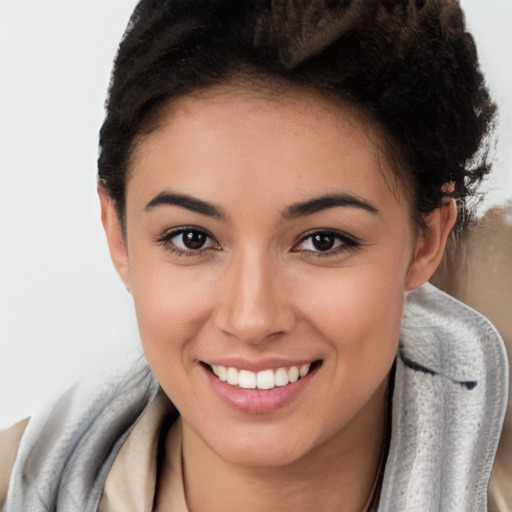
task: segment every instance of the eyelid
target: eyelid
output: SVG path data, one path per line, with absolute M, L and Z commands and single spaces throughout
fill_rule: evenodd
M 154 240 L 156 242 L 161 242 L 166 241 L 173 237 L 185 232 L 190 231 L 196 231 L 204 234 L 211 238 L 215 238 L 206 230 L 198 226 L 192 225 L 186 225 L 167 229 L 162 234 L 155 237 Z
M 198 226 L 190 225 L 185 226 L 181 226 L 169 229 L 165 231 L 160 235 L 154 238 L 155 242 L 165 245 L 168 250 L 177 254 L 190 256 L 199 255 L 208 250 L 220 248 L 220 245 L 213 235 L 205 229 Z M 172 239 L 184 233 L 190 232 L 191 230 L 202 234 L 215 243 L 218 247 L 203 247 L 196 250 L 192 249 L 183 249 L 174 245 L 174 247 L 166 244 L 170 244 Z
M 362 245 L 361 240 L 353 235 L 351 235 L 333 228 L 320 228 L 311 230 L 303 234 L 299 237 L 297 242 L 292 245 L 292 252 L 300 252 L 317 256 L 327 256 L 350 250 L 356 249 Z M 293 250 L 305 241 L 319 234 L 328 234 L 333 236 L 342 242 L 340 245 L 331 249 L 323 251 L 319 250 Z

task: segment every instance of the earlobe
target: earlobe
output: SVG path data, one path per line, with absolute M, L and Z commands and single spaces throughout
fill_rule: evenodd
M 107 240 L 112 261 L 117 271 L 127 290 L 130 290 L 130 281 L 129 264 L 127 250 L 123 235 L 123 231 L 112 199 L 102 184 L 100 183 L 97 188 L 101 207 L 101 218 Z
M 423 232 L 418 238 L 413 261 L 408 272 L 406 289 L 410 291 L 420 287 L 430 279 L 439 265 L 443 256 L 447 239 L 457 219 L 457 207 L 454 199 L 449 199 L 444 202 L 442 206 L 430 213 L 426 219 L 427 225 Z

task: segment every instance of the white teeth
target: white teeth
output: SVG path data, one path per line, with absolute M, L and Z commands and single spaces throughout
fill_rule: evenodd
M 246 389 L 254 389 L 267 390 L 272 389 L 277 386 L 281 387 L 294 382 L 308 374 L 310 369 L 311 364 L 305 364 L 301 366 L 294 366 L 287 368 L 283 367 L 276 370 L 268 369 L 256 373 L 248 370 L 239 370 L 233 367 L 225 367 L 218 365 L 211 365 L 213 373 L 222 381 L 226 382 L 231 385 Z
M 227 382 L 232 385 L 236 385 L 235 386 L 239 384 L 239 374 L 238 370 L 232 367 L 229 367 L 227 371 Z
M 267 389 L 271 389 L 275 387 L 275 383 L 274 372 L 270 370 L 259 371 L 257 375 L 257 388 L 266 390 Z
M 218 376 L 221 381 L 226 381 L 227 379 L 227 370 L 226 368 L 222 366 L 218 366 Z
M 275 382 L 276 386 L 284 386 L 288 384 L 289 383 L 287 370 L 284 368 L 280 368 L 276 371 L 275 378 Z
M 298 380 L 299 376 L 299 368 L 297 367 L 291 367 L 288 371 L 288 378 L 291 383 L 295 382 Z
M 256 374 L 253 372 L 245 370 L 240 370 L 239 373 L 239 380 L 238 385 L 242 388 L 248 389 L 252 389 L 256 388 Z
M 305 364 L 300 367 L 299 373 L 300 377 L 304 377 L 308 373 L 310 368 L 310 364 Z

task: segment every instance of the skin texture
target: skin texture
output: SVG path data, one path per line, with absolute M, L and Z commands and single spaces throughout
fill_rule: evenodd
M 428 228 L 418 237 L 411 219 L 411 206 L 403 194 L 389 187 L 395 176 L 385 166 L 386 159 L 372 142 L 378 136 L 355 112 L 309 91 L 291 90 L 279 96 L 226 86 L 175 101 L 162 124 L 137 144 L 127 185 L 126 230 L 124 238 L 111 199 L 100 185 L 102 217 L 114 263 L 125 285 L 133 294 L 142 342 L 148 362 L 160 384 L 181 413 L 183 425 L 183 453 L 185 492 L 190 510 L 276 510 L 337 510 L 361 510 L 375 480 L 382 443 L 387 379 L 397 348 L 405 293 L 428 281 L 437 266 L 457 213 L 452 200 L 427 218 Z M 274 358 L 321 362 L 299 395 L 271 413 L 251 414 L 228 407 L 211 389 L 203 362 L 230 356 L 253 362 Z M 376 212 L 353 206 L 336 206 L 293 218 L 282 214 L 292 206 L 327 194 L 349 194 L 372 205 Z M 164 192 L 191 196 L 214 205 L 225 217 L 218 218 L 166 203 L 147 208 L 148 203 Z M 168 232 L 184 226 L 195 226 L 210 234 L 201 250 L 176 253 L 184 239 Z M 334 236 L 334 248 L 319 252 L 308 236 L 328 229 L 348 236 L 356 245 Z M 157 510 L 165 510 L 168 471 L 165 462 L 159 481 Z

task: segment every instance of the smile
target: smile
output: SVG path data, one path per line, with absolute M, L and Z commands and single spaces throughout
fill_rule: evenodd
M 240 370 L 236 368 L 217 365 L 212 365 L 211 370 L 220 380 L 232 386 L 244 389 L 250 389 L 269 390 L 278 387 L 283 387 L 295 382 L 300 378 L 304 377 L 310 372 L 311 364 L 304 364 L 300 366 L 282 367 L 275 370 L 268 369 L 257 372 L 246 370 Z
M 246 414 L 262 414 L 275 412 L 296 401 L 311 385 L 323 363 L 321 359 L 310 361 L 296 361 L 296 364 L 282 360 L 251 361 L 234 359 L 221 361 L 201 362 L 201 366 L 211 389 L 222 401 L 231 408 Z

